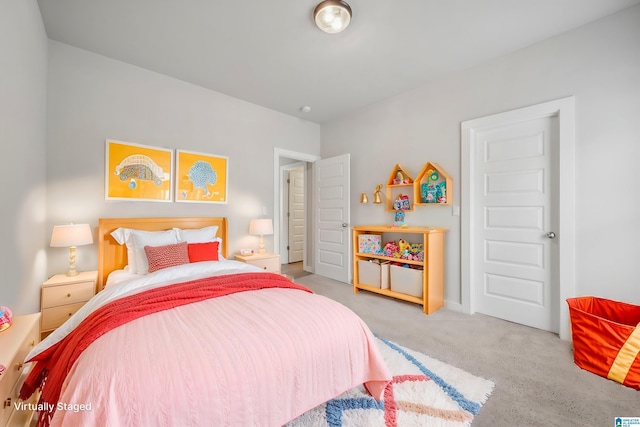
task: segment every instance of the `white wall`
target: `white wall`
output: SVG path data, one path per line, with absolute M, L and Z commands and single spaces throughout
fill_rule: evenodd
M 46 261 L 43 249 L 46 243 L 45 228 L 46 213 L 45 206 L 45 194 L 47 47 L 47 39 L 36 0 L 2 0 L 0 4 L 0 52 L 2 59 L 0 70 L 0 146 L 3 152 L 0 170 L 0 218 L 0 240 L 2 244 L 0 251 L 0 305 L 7 305 L 16 315 L 39 311 L 40 284 L 45 278 Z
M 576 96 L 576 230 L 577 234 L 576 277 L 578 295 L 596 295 L 640 304 L 640 264 L 637 259 L 640 236 L 640 169 L 638 165 L 640 154 L 637 123 L 640 116 L 640 5 L 509 55 L 428 84 L 322 126 L 322 157 L 348 152 L 352 154 L 352 224 L 392 223 L 394 213 L 385 211 L 382 205 L 359 205 L 359 193 L 367 191 L 370 197 L 376 184 L 385 182 L 395 163 L 399 163 L 416 176 L 427 161 L 440 163 L 454 178 L 454 204 L 460 205 L 460 122 L 572 95 Z M 446 242 L 446 282 L 445 297 L 448 303 L 460 304 L 460 217 L 452 216 L 451 207 L 429 206 L 407 213 L 407 223 L 450 227 Z
M 266 207 L 268 216 L 273 216 L 273 157 L 274 147 L 317 155 L 320 149 L 320 129 L 319 125 L 261 107 L 172 78 L 50 40 L 49 57 L 47 192 L 47 233 L 56 224 L 87 222 L 96 228 L 98 217 L 189 216 L 229 216 L 230 252 L 246 247 L 257 247 L 259 238 L 248 235 L 249 220 L 262 215 L 262 208 Z M 182 149 L 229 156 L 229 181 L 228 204 L 211 204 L 104 201 L 105 142 L 107 138 L 173 149 Z M 97 248 L 96 244 L 78 248 L 77 268 L 81 270 L 97 269 Z M 48 248 L 50 274 L 66 271 L 67 251 L 57 248 Z M 265 236 L 266 250 L 273 250 L 273 236 Z

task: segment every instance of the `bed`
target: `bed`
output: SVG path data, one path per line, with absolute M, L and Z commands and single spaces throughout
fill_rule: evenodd
M 253 266 L 228 259 L 227 218 L 111 218 L 99 220 L 98 235 L 99 254 L 98 293 L 70 319 L 33 349 L 26 359 L 35 362 L 20 395 L 25 397 L 41 385 L 38 424 L 55 426 L 124 425 L 280 426 L 318 405 L 362 383 L 378 401 L 391 377 L 376 347 L 371 332 L 360 318 L 341 304 L 311 292 L 281 275 L 265 272 Z M 155 238 L 176 229 L 178 243 L 145 247 L 149 273 L 139 275 L 132 266 L 140 248 L 115 241 L 114 234 L 122 241 L 122 230 L 143 230 Z M 175 259 L 182 259 L 185 246 L 196 254 L 195 261 L 174 265 Z M 217 244 L 196 241 L 213 230 Z

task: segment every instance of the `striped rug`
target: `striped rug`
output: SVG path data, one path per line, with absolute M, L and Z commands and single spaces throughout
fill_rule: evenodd
M 340 427 L 394 427 L 423 426 L 456 427 L 469 426 L 476 415 L 493 390 L 494 384 L 490 381 L 471 374 L 418 352 L 407 349 L 387 340 L 377 338 L 377 344 L 394 378 L 385 391 L 383 401 L 377 402 L 366 392 L 363 386 L 352 389 L 288 423 L 286 427 L 317 427 L 321 426 Z

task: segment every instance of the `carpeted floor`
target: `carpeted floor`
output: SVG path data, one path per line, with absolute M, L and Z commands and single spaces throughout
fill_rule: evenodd
M 304 414 L 285 427 L 359 427 L 364 426 L 411 427 L 419 425 L 436 425 L 442 427 L 468 427 L 495 385 L 490 381 L 480 378 L 450 365 L 378 337 L 376 343 L 393 377 L 393 381 L 387 385 L 382 402 L 378 402 L 366 392 L 364 386 L 357 387 Z
M 423 314 L 420 306 L 362 291 L 355 295 L 350 285 L 313 275 L 296 278 L 297 283 L 307 286 L 315 292 L 338 301 L 349 307 L 363 318 L 374 333 L 408 348 L 418 351 L 495 383 L 494 391 L 473 421 L 473 427 L 489 427 L 516 426 L 520 427 L 585 426 L 603 427 L 614 426 L 614 417 L 640 417 L 640 392 L 582 370 L 574 365 L 571 343 L 560 340 L 557 335 L 479 314 L 468 315 L 444 309 L 428 316 Z

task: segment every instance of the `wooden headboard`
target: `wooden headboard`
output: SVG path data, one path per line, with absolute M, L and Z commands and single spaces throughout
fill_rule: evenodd
M 119 227 L 151 231 L 167 230 L 175 227 L 185 229 L 196 229 L 214 225 L 218 226 L 217 234 L 222 240 L 222 255 L 228 259 L 228 229 L 227 218 L 221 217 L 167 217 L 165 218 L 100 218 L 98 228 L 98 245 L 99 249 L 97 291 L 102 290 L 110 273 L 115 270 L 123 269 L 127 264 L 127 250 L 125 245 L 119 245 L 110 234 Z

